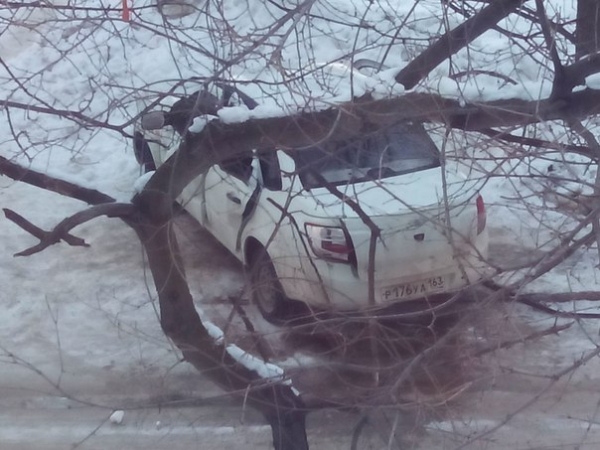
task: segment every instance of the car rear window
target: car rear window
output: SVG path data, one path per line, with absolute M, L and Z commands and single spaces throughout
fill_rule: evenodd
M 440 152 L 421 124 L 404 122 L 343 141 L 327 142 L 318 146 L 290 152 L 295 161 L 303 186 L 307 189 L 322 187 L 327 184 L 340 185 L 386 178 L 428 169 L 440 166 Z

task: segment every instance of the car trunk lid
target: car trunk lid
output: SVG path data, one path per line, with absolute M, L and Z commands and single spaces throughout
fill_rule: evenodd
M 454 173 L 447 173 L 445 189 L 440 166 L 427 170 L 381 180 L 337 186 L 337 195 L 332 192 L 333 187 L 325 187 L 311 190 L 304 195 L 313 197 L 314 210 L 306 212 L 315 218 L 330 218 L 345 230 L 351 241 L 354 255 L 352 262 L 360 279 L 368 280 L 371 269 L 374 281 L 416 277 L 441 272 L 454 265 L 456 257 L 472 248 L 471 239 L 476 234 L 477 222 L 476 190 L 473 183 Z

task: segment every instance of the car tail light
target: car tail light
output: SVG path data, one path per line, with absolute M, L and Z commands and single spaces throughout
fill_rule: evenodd
M 342 262 L 351 262 L 354 257 L 354 249 L 352 243 L 343 228 L 339 227 L 333 227 L 310 224 L 306 224 L 305 226 L 309 241 L 310 246 L 313 252 L 316 256 L 324 259 Z
M 477 235 L 481 234 L 484 230 L 486 226 L 486 213 L 485 204 L 483 199 L 481 195 L 478 195 L 476 200 L 477 212 Z

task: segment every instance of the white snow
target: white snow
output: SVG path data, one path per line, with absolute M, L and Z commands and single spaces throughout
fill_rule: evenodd
M 291 387 L 296 395 L 300 395 L 299 391 L 293 387 L 290 379 L 286 378 L 284 369 L 278 365 L 264 361 L 263 359 L 251 354 L 234 344 L 227 344 L 225 349 L 230 356 L 246 368 L 253 371 L 263 378 L 267 381 L 278 382 L 282 382 Z M 222 329 L 208 319 L 206 314 L 202 309 L 197 308 L 204 327 L 206 328 L 210 336 L 219 344 L 223 344 L 225 339 L 225 334 Z
M 587 76 L 585 80 L 585 84 L 588 88 L 597 90 L 600 89 L 600 74 L 598 73 Z
M 218 117 L 222 122 L 227 123 L 239 123 L 247 121 L 251 116 L 251 111 L 245 106 L 236 106 L 232 107 L 227 107 L 221 108 L 218 112 Z
M 135 181 L 133 185 L 134 192 L 138 193 L 142 192 L 142 191 L 147 183 L 153 175 L 154 175 L 155 171 L 150 171 L 142 175 L 136 180 Z
M 250 354 L 236 345 L 234 344 L 229 344 L 226 349 L 228 354 L 247 368 L 254 371 L 266 380 L 277 381 L 283 380 L 284 372 L 282 368 L 274 364 L 268 363 L 257 357 Z
M 217 326 L 213 323 L 209 321 L 205 318 L 205 315 L 201 315 L 202 322 L 204 326 L 207 330 L 210 336 L 214 339 L 217 344 L 222 344 L 224 340 L 224 334 L 222 330 Z
M 193 133 L 200 133 L 210 121 L 217 119 L 218 119 L 218 117 L 209 115 L 202 115 L 194 118 L 193 122 L 187 130 Z
M 115 425 L 121 425 L 123 422 L 124 416 L 125 414 L 123 410 L 116 410 L 110 415 L 109 419 L 110 423 L 114 424 Z

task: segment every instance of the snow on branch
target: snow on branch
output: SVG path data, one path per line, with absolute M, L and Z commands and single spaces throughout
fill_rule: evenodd
M 60 238 L 72 246 L 80 246 L 89 247 L 89 245 L 82 239 L 72 235 L 67 232 L 58 237 L 51 236 L 52 233 L 46 231 L 38 227 L 14 211 L 7 208 L 3 208 L 6 218 L 14 223 L 24 230 L 40 240 L 42 242 L 50 242 L 52 239 L 57 238 L 51 244 L 57 243 Z
M 251 113 L 246 121 L 238 123 L 225 123 L 215 120 L 208 122 L 199 134 L 188 133 L 177 151 L 162 165 L 148 182 L 144 190 L 133 199 L 143 210 L 151 210 L 155 213 L 162 212 L 164 222 L 169 219 L 171 203 L 194 178 L 207 170 L 212 165 L 226 159 L 238 156 L 253 149 L 294 148 L 310 147 L 326 139 L 347 139 L 360 133 L 367 127 L 380 127 L 403 120 L 429 121 L 443 123 L 455 128 L 471 131 L 487 130 L 492 127 L 512 127 L 552 120 L 568 119 L 572 117 L 583 117 L 600 113 L 600 90 L 586 89 L 575 92 L 560 100 L 549 99 L 528 101 L 519 99 L 510 99 L 487 102 L 464 103 L 458 100 L 448 99 L 432 93 L 410 93 L 394 98 L 375 100 L 368 94 L 354 101 L 329 109 L 301 113 L 295 115 L 266 118 L 253 118 Z

